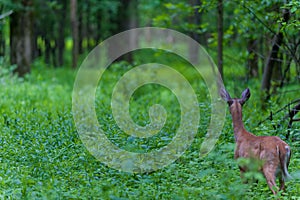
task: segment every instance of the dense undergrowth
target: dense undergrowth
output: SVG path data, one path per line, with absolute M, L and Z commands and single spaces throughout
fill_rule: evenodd
M 179 65 L 174 67 L 188 77 L 197 95 L 201 117 L 198 132 L 193 143 L 181 157 L 170 165 L 160 170 L 146 174 L 131 174 L 112 169 L 99 162 L 86 150 L 77 133 L 72 116 L 72 90 L 76 72 L 65 68 L 54 69 L 42 67 L 40 63 L 36 63 L 31 74 L 22 79 L 14 77 L 8 72 L 2 73 L 0 80 L 0 107 L 1 111 L 0 122 L 1 135 L 0 140 L 0 199 L 269 199 L 273 198 L 263 178 L 257 174 L 253 174 L 261 180 L 256 184 L 241 184 L 237 163 L 233 160 L 234 142 L 230 117 L 227 113 L 226 121 L 222 134 L 213 151 L 204 158 L 199 158 L 199 149 L 207 128 L 210 112 L 210 104 L 205 85 L 201 80 L 201 76 L 195 75 L 192 69 L 184 68 Z M 111 91 L 117 79 L 127 70 L 132 68 L 125 63 L 119 63 L 112 66 L 108 71 L 105 85 L 98 89 L 96 104 L 98 120 L 103 126 L 109 138 L 126 150 L 147 152 L 165 145 L 171 141 L 179 121 L 180 110 L 175 96 L 164 87 L 147 85 L 135 92 L 131 100 L 130 112 L 134 121 L 142 126 L 149 122 L 148 106 L 158 102 L 162 104 L 168 113 L 168 120 L 159 134 L 149 140 L 131 138 L 119 130 L 112 117 L 110 107 L 110 101 Z M 280 130 L 274 130 L 272 125 L 280 120 L 286 113 L 280 113 L 274 121 L 267 121 L 258 127 L 258 122 L 268 116 L 268 112 L 262 112 L 260 108 L 259 93 L 259 79 L 245 81 L 239 74 L 243 68 L 234 67 L 225 71 L 225 75 L 227 90 L 238 97 L 244 88 L 249 87 L 252 93 L 250 100 L 246 104 L 244 110 L 244 119 L 246 128 L 258 135 L 277 135 L 284 138 L 287 130 L 284 125 Z M 290 138 L 287 142 L 292 146 L 293 154 L 289 170 L 293 175 L 300 171 L 300 138 L 299 134 L 300 126 L 295 124 Z M 300 179 L 293 179 L 287 183 L 287 191 L 282 194 L 281 199 L 300 199 Z M 280 99 L 278 95 L 271 98 L 270 109 L 276 110 L 293 99 L 299 98 L 294 92 Z M 299 88 L 298 82 L 283 90 Z

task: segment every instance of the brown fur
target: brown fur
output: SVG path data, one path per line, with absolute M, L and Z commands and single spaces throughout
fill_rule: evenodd
M 273 194 L 277 194 L 278 188 L 276 185 L 276 176 L 280 177 L 280 186 L 279 190 L 285 189 L 285 180 L 290 177 L 287 171 L 291 154 L 290 148 L 287 143 L 286 143 L 276 136 L 256 136 L 246 130 L 244 127 L 242 119 L 242 105 L 249 99 L 250 95 L 250 90 L 246 89 L 242 94 L 242 98 L 231 98 L 228 92 L 224 89 L 220 91 L 220 93 L 222 98 L 228 103 L 233 123 L 234 133 L 236 144 L 235 155 L 235 159 L 242 158 L 247 158 L 256 159 L 262 161 L 263 163 L 262 167 L 259 169 L 265 177 L 268 185 Z M 244 167 L 240 167 L 241 176 L 243 177 L 243 173 L 247 171 L 247 167 L 242 166 Z

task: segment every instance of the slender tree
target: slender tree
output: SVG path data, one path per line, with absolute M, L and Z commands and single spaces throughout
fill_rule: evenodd
M 12 10 L 8 11 L 0 15 L 0 56 L 4 56 L 5 54 L 5 39 L 4 35 L 5 35 L 3 30 L 2 28 L 4 24 L 5 18 L 7 18 L 12 14 Z M 0 10 L 2 13 L 3 9 L 3 6 L 0 5 Z
M 65 33 L 66 19 L 67 1 L 68 0 L 61 0 L 61 9 L 59 10 L 59 14 L 58 31 L 59 29 L 58 34 L 57 41 L 56 41 L 58 49 L 57 56 L 58 59 L 57 60 L 58 65 L 61 66 L 64 64 L 64 59 L 65 41 Z
M 283 33 L 279 28 L 278 32 L 274 36 L 272 44 L 271 50 L 267 59 L 266 64 L 264 70 L 262 82 L 261 89 L 263 93 L 262 97 L 262 102 L 266 102 L 267 98 L 268 100 L 270 96 L 271 82 L 272 78 L 273 70 L 279 63 L 278 62 L 280 59 L 280 47 L 282 46 L 284 37 Z M 288 9 L 284 9 L 283 12 L 283 21 L 286 22 L 288 21 L 290 16 L 289 11 Z M 264 106 L 266 104 L 263 104 L 263 108 Z
M 72 55 L 72 68 L 76 68 L 77 66 L 79 50 L 79 44 L 78 35 L 79 35 L 78 31 L 78 27 L 77 10 L 77 0 L 71 0 L 70 3 L 70 17 L 71 21 L 72 37 L 73 42 Z
M 258 49 L 258 40 L 256 38 L 252 38 L 248 40 L 247 47 L 248 54 L 247 61 L 247 67 L 248 71 L 247 76 L 250 78 L 257 77 L 258 75 L 258 53 L 257 55 Z
M 32 13 L 31 9 L 32 4 L 32 0 L 22 0 L 21 5 L 22 9 L 16 9 L 12 14 L 10 20 L 10 60 L 11 64 L 15 64 L 17 68 L 13 71 L 20 76 L 24 76 L 26 74 L 30 72 L 30 66 L 32 59 L 32 41 L 31 43 L 32 35 Z M 20 1 L 14 0 L 16 1 L 12 1 L 17 4 Z
M 217 26 L 218 32 L 218 68 L 221 76 L 223 79 L 223 34 L 224 36 L 223 27 L 223 0 L 218 0 L 217 8 L 218 16 L 218 22 Z
M 199 27 L 201 23 L 201 13 L 199 12 L 199 8 L 201 5 L 201 1 L 199 0 L 190 0 L 190 4 L 194 7 L 193 12 L 193 13 L 189 18 L 189 23 L 197 25 L 195 26 L 198 27 Z M 192 45 L 195 43 L 191 43 L 190 45 L 189 43 L 189 52 L 190 60 L 195 63 L 196 63 L 200 60 L 198 60 L 199 46 L 197 45 Z M 204 40 L 202 38 L 201 36 L 202 41 L 200 41 L 200 36 L 197 32 L 193 30 L 190 34 L 193 39 L 200 43 Z
M 116 34 L 120 32 L 135 28 L 138 26 L 138 15 L 137 11 L 138 5 L 138 1 L 136 0 L 121 0 L 119 5 L 118 8 L 118 12 L 115 20 L 112 20 L 112 23 L 115 23 L 117 26 L 112 30 L 112 34 Z M 110 48 L 109 52 L 114 52 L 114 50 L 112 49 L 118 48 L 122 48 L 125 46 L 124 45 L 132 47 L 137 46 L 136 41 L 137 43 L 137 38 L 135 34 L 133 32 L 126 40 L 121 43 L 117 44 L 113 44 L 116 46 L 112 46 L 108 47 Z M 133 55 L 131 52 L 118 58 L 116 61 L 125 60 L 131 63 L 133 60 Z

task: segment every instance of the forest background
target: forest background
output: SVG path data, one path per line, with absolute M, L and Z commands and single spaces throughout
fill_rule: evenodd
M 201 76 L 195 74 L 184 61 L 171 58 L 167 61 L 184 74 L 197 92 L 201 117 L 198 134 L 190 147 L 176 162 L 156 172 L 144 174 L 131 174 L 111 169 L 94 158 L 86 149 L 77 133 L 72 114 L 72 90 L 77 71 L 84 59 L 93 48 L 111 36 L 129 29 L 141 27 L 161 27 L 175 30 L 190 36 L 204 47 L 217 65 L 227 90 L 234 96 L 238 96 L 248 86 L 251 90 L 252 95 L 244 110 L 245 127 L 258 135 L 277 135 L 291 145 L 293 153 L 289 170 L 297 177 L 300 164 L 300 128 L 298 111 L 300 107 L 299 87 L 300 75 L 300 3 L 296 0 L 231 1 L 219 0 L 208 1 L 202 0 L 177 1 L 153 0 L 89 0 L 85 1 L 69 0 L 0 0 L 0 55 L 1 113 L 0 197 L 14 199 L 55 199 L 60 198 L 75 199 L 102 198 L 107 199 L 160 198 L 173 199 L 206 199 L 213 196 L 217 199 L 237 199 L 241 197 L 251 199 L 267 199 L 270 195 L 267 186 L 260 174 L 250 173 L 249 177 L 255 177 L 261 180 L 258 184 L 241 184 L 237 164 L 233 159 L 234 142 L 230 116 L 226 117 L 226 122 L 222 133 L 213 151 L 204 158 L 199 157 L 199 148 L 206 132 L 210 111 L 210 103 L 207 98 L 205 86 L 201 81 Z M 111 94 L 110 90 L 122 74 L 140 64 L 144 57 L 149 57 L 165 63 L 165 58 L 159 52 L 149 51 L 129 53 L 115 61 L 109 74 L 107 86 L 101 90 L 107 97 L 96 102 L 99 120 L 103 122 L 109 138 L 126 150 L 147 152 L 167 144 L 172 140 L 174 130 L 179 122 L 178 108 L 169 102 L 175 101 L 172 93 L 156 86 L 143 88 L 132 97 L 130 110 L 132 118 L 139 124 L 148 124 L 149 118 L 143 105 L 150 103 L 161 102 L 170 113 L 165 127 L 160 134 L 148 141 L 129 137 L 119 129 L 113 119 L 109 103 Z M 283 199 L 297 199 L 300 195 L 300 183 L 298 178 L 287 183 L 287 191 L 281 194 Z

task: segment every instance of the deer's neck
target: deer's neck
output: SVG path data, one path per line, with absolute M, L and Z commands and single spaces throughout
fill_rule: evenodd
M 242 120 L 242 116 L 237 116 L 233 114 L 232 117 L 234 132 L 235 134 L 240 132 L 244 130 L 245 130 L 244 125 Z
M 240 139 L 243 134 L 247 134 L 248 133 L 245 128 L 244 125 L 242 118 L 242 111 L 241 106 L 237 107 L 236 109 L 232 109 L 231 112 L 232 119 L 234 132 L 235 139 L 236 141 Z

